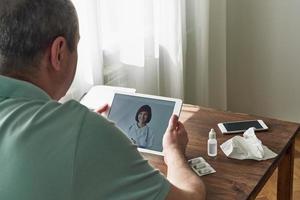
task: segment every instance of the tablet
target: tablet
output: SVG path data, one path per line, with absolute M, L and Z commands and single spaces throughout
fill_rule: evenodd
M 246 120 L 242 121 L 236 121 L 219 123 L 218 126 L 223 134 L 236 133 L 238 133 L 243 132 L 252 127 L 254 127 L 255 131 L 260 131 L 267 130 L 268 128 L 266 124 L 261 120 Z
M 133 144 L 137 145 L 139 151 L 144 152 L 151 153 L 159 155 L 163 155 L 162 150 L 163 150 L 162 143 L 163 136 L 167 128 L 170 117 L 174 114 L 179 115 L 181 110 L 182 104 L 182 100 L 178 99 L 149 95 L 134 93 L 126 93 L 116 92 L 112 101 L 110 110 L 108 114 L 108 119 L 115 122 L 116 126 L 120 128 Z

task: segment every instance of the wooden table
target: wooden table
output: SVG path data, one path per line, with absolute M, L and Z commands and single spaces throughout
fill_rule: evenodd
M 287 200 L 292 199 L 293 179 L 293 170 L 294 152 L 295 136 L 299 129 L 299 124 L 261 117 L 253 116 L 245 114 L 218 111 L 211 109 L 187 105 L 184 104 L 180 119 L 184 124 L 188 132 L 189 138 L 189 143 L 186 152 L 188 159 L 201 156 L 207 160 L 216 171 L 216 173 L 204 176 L 202 178 L 206 186 L 208 200 L 219 200 L 223 199 L 230 200 L 236 199 L 240 200 L 247 199 L 254 199 L 278 166 L 277 200 Z M 257 132 L 256 134 L 262 143 L 278 154 L 276 158 L 264 161 L 244 160 L 238 160 L 227 158 L 220 148 L 218 147 L 218 156 L 214 159 L 207 156 L 207 142 L 209 130 L 212 128 L 216 129 L 218 144 L 219 145 L 235 135 L 222 135 L 216 124 L 222 122 L 238 120 L 246 120 L 248 119 L 262 119 L 270 129 L 265 132 Z M 143 156 L 155 167 L 159 169 L 165 174 L 167 169 L 163 161 L 162 157 L 143 153 Z

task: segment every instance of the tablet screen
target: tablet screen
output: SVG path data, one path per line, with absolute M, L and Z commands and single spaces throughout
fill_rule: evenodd
M 168 124 L 170 118 L 173 113 L 175 102 L 166 100 L 155 99 L 149 98 L 116 93 L 114 97 L 108 117 L 111 120 L 115 122 L 118 127 L 122 130 L 130 140 L 140 148 L 150 149 L 155 151 L 162 152 L 162 139 L 165 132 L 167 128 Z

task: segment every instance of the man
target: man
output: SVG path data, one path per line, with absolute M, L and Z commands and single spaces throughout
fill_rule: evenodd
M 64 199 L 77 200 L 106 199 L 205 199 L 205 193 L 204 186 L 200 178 L 191 171 L 184 156 L 186 146 L 188 141 L 186 131 L 176 116 L 172 116 L 163 140 L 164 158 L 168 168 L 167 179 L 151 167 L 142 157 L 124 134 L 109 121 L 76 102 L 72 101 L 62 104 L 56 102 L 65 94 L 73 80 L 76 69 L 77 59 L 77 46 L 79 39 L 78 21 L 76 12 L 70 0 L 0 0 L 0 151 L 0 199 L 11 200 L 37 200 Z

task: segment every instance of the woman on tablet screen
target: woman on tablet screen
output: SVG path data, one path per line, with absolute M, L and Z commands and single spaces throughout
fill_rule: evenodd
M 150 128 L 150 127 L 146 124 L 150 122 L 152 116 L 151 107 L 148 105 L 142 105 L 138 110 L 135 117 L 136 123 L 132 124 L 129 128 L 127 133 L 129 138 L 131 139 L 131 141 L 139 147 L 143 148 L 147 148 L 149 149 L 153 144 L 153 134 Z

